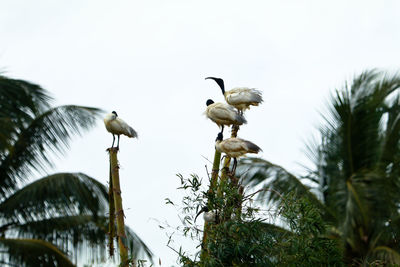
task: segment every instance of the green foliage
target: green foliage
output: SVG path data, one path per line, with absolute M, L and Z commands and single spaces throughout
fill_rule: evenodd
M 184 266 L 292 266 L 343 266 L 342 261 L 341 249 L 337 242 L 326 237 L 327 228 L 323 221 L 321 212 L 312 205 L 312 201 L 306 198 L 299 199 L 290 194 L 282 200 L 280 205 L 274 213 L 268 215 L 269 219 L 282 220 L 283 227 L 276 226 L 268 223 L 265 215 L 259 207 L 253 207 L 251 198 L 254 194 L 243 197 L 243 214 L 238 217 L 230 201 L 238 198 L 237 190 L 228 183 L 222 186 L 223 195 L 215 197 L 210 205 L 218 214 L 216 222 L 210 224 L 206 244 L 202 243 L 202 233 L 194 221 L 195 214 L 205 205 L 208 194 L 201 183 L 201 179 L 195 174 L 188 178 L 178 175 L 181 180 L 181 188 L 188 193 L 183 199 L 182 204 L 183 227 L 176 229 L 199 243 L 198 249 L 202 248 L 207 250 L 207 258 L 199 260 L 199 253 L 193 258 L 181 248 L 178 250 L 174 249 L 179 255 L 178 262 Z M 174 205 L 171 201 L 167 203 Z
M 22 267 L 26 266 L 53 267 L 73 267 L 74 265 L 61 251 L 52 244 L 48 242 L 42 240 L 32 239 L 20 239 L 0 238 L 0 243 L 3 248 L 7 249 L 9 257 L 8 260 L 6 258 L 2 261 L 8 265 L 11 263 L 18 263 L 18 266 Z
M 398 208 L 400 204 L 400 93 L 400 75 L 390 75 L 373 70 L 364 72 L 335 92 L 323 117 L 325 121 L 320 127 L 320 141 L 309 144 L 307 154 L 313 163 L 306 176 L 302 177 L 291 174 L 282 168 L 262 159 L 245 159 L 240 162 L 238 170 L 243 174 L 242 178 L 245 183 L 255 186 L 261 185 L 265 188 L 273 188 L 283 196 L 294 193 L 297 198 L 306 197 L 311 200 L 312 205 L 320 211 L 323 219 L 329 226 L 329 236 L 340 240 L 344 250 L 344 260 L 347 265 L 366 266 L 375 264 L 388 265 L 400 265 L 400 214 Z M 271 204 L 280 204 L 280 198 L 274 193 L 259 194 Z
M 107 227 L 105 214 L 108 208 L 106 187 L 94 179 L 82 173 L 58 173 L 44 177 L 29 184 L 25 184 L 31 174 L 44 171 L 53 166 L 51 159 L 53 155 L 62 155 L 74 135 L 79 135 L 94 126 L 102 111 L 96 108 L 72 105 L 51 107 L 51 98 L 45 90 L 37 85 L 26 81 L 8 78 L 0 75 L 0 249 L 0 260 L 2 264 L 21 266 L 73 266 L 68 256 L 77 259 L 77 252 L 88 251 L 92 260 L 103 260 L 105 253 L 105 242 Z M 143 242 L 133 231 L 128 230 L 127 237 L 132 256 L 144 251 L 151 258 L 151 252 Z
M 276 246 L 279 251 L 278 261 L 278 266 L 343 266 L 341 250 L 339 243 L 335 240 L 330 239 L 326 236 L 328 226 L 324 223 L 321 212 L 313 206 L 313 202 L 306 198 L 296 198 L 293 194 L 289 194 L 284 200 L 279 213 L 290 230 L 290 234 L 284 235 L 281 239 L 277 240 Z

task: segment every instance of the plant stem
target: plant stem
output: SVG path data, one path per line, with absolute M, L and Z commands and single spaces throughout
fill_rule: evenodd
M 217 150 L 215 150 L 214 158 L 211 176 L 210 184 L 208 192 L 208 197 L 207 206 L 209 207 L 212 203 L 212 201 L 215 197 L 215 192 L 217 188 L 218 182 L 218 177 L 219 169 L 221 158 L 221 154 L 222 153 Z M 210 225 L 206 221 L 204 224 L 203 238 L 202 241 L 202 249 L 200 257 L 200 260 L 202 263 L 207 256 L 208 254 L 206 247 L 207 249 L 207 233 L 209 229 Z
M 223 190 L 228 186 L 234 190 L 238 189 L 238 180 L 235 176 L 235 173 L 227 174 L 229 173 L 229 169 L 231 158 L 227 156 L 225 156 L 223 167 L 221 171 L 220 185 L 218 189 L 218 196 L 222 198 L 223 196 Z M 242 198 L 240 196 L 236 196 L 235 199 L 226 199 L 226 201 L 228 208 L 225 210 L 224 215 L 222 219 L 227 220 L 232 217 L 231 216 L 231 211 L 236 208 L 237 209 L 236 214 L 240 216 L 241 212 L 241 205 L 239 208 L 238 203 L 241 203 L 240 199 Z M 236 138 L 239 128 L 239 126 L 235 125 L 233 125 L 231 129 L 231 138 Z M 231 181 L 232 182 L 228 185 L 228 182 L 227 177 L 229 177 Z
M 213 204 L 213 200 L 215 199 L 215 193 L 217 190 L 217 195 L 220 196 L 221 192 L 220 187 L 221 189 L 221 184 L 218 187 L 218 177 L 221 158 L 221 152 L 215 150 L 213 165 L 211 176 L 210 186 L 208 192 L 208 196 L 207 207 L 212 208 Z M 204 227 L 202 243 L 202 248 L 200 256 L 200 262 L 202 263 L 208 254 L 207 247 L 207 234 L 209 230 L 210 226 L 208 222 L 204 222 Z M 225 182 L 227 173 L 229 169 L 230 161 L 230 157 L 225 157 L 224 162 L 223 168 L 221 172 L 220 184 Z M 239 128 L 238 126 L 232 126 L 231 137 L 236 137 L 238 132 Z
M 109 251 L 109 256 L 112 257 L 114 256 L 114 247 L 115 227 L 115 211 L 114 196 L 113 192 L 112 173 L 111 161 L 110 159 L 109 180 L 109 190 L 108 194 L 109 204 L 109 233 L 108 231 L 109 239 L 109 245 L 108 243 Z
M 121 194 L 119 176 L 119 167 L 117 157 L 118 150 L 116 148 L 112 148 L 109 150 L 110 154 L 110 159 L 112 174 L 112 181 L 115 209 L 117 217 L 117 232 L 118 242 L 120 254 L 121 263 L 120 267 L 125 267 L 129 266 L 127 246 L 124 221 L 124 215 L 123 211 Z

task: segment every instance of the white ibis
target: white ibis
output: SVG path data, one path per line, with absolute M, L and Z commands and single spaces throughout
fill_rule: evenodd
M 204 220 L 204 221 L 209 223 L 212 222 L 216 222 L 217 220 L 217 215 L 215 211 L 209 211 L 208 207 L 206 206 L 205 206 L 198 212 L 195 218 L 195 221 L 200 214 L 204 212 L 203 216 Z
M 237 158 L 243 156 L 244 156 L 248 153 L 253 153 L 257 154 L 258 152 L 262 151 L 260 147 L 259 147 L 255 144 L 249 141 L 239 138 L 230 138 L 223 140 L 222 139 L 222 133 L 220 136 L 219 134 L 215 145 L 217 150 L 224 153 L 228 156 L 234 159 L 234 163 L 232 169 L 232 174 L 235 171 L 237 163 Z
M 263 101 L 261 92 L 253 88 L 241 87 L 234 88 L 228 91 L 225 91 L 224 83 L 223 79 L 219 78 L 212 77 L 208 77 L 204 79 L 213 79 L 220 87 L 227 103 L 233 106 L 238 109 L 242 114 L 244 110 L 251 108 L 250 105 L 257 106 Z
M 224 126 L 225 125 L 229 126 L 230 125 L 241 125 L 247 122 L 243 115 L 239 114 L 238 113 L 232 106 L 222 103 L 214 103 L 214 101 L 210 99 L 208 99 L 206 103 L 207 104 L 207 108 L 205 113 L 207 117 L 217 124 L 218 126 L 222 128 L 221 133 L 223 132 Z
M 117 135 L 118 136 L 117 149 L 119 148 L 119 144 L 120 134 L 125 135 L 131 138 L 138 137 L 137 132 L 124 121 L 118 117 L 117 113 L 113 110 L 112 113 L 106 115 L 104 119 L 105 126 L 108 132 L 110 132 L 113 136 L 113 142 L 111 147 L 112 149 L 115 141 L 115 135 Z

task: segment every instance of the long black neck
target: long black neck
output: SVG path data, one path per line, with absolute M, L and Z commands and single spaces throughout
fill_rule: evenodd
M 225 94 L 224 82 L 223 79 L 214 77 L 208 77 L 204 79 L 212 79 L 218 84 L 222 91 L 223 95 Z

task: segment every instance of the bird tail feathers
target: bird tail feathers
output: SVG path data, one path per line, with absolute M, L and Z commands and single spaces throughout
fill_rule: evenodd
M 249 141 L 246 141 L 246 144 L 249 151 L 249 153 L 257 153 L 263 150 L 260 147 L 253 143 Z
M 244 118 L 245 117 L 239 114 L 236 115 L 236 120 L 238 123 L 238 125 L 246 124 L 247 122 L 248 121 Z
M 129 127 L 129 131 L 128 129 L 129 133 L 129 135 L 128 136 L 132 138 L 133 137 L 134 138 L 138 138 L 138 134 L 137 133 L 133 128 Z

